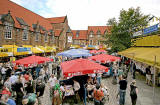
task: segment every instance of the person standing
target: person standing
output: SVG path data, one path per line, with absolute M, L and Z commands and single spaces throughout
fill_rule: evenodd
M 50 76 L 48 83 L 49 81 L 50 90 L 50 94 L 52 100 L 54 87 L 55 86 L 57 78 L 53 75 L 55 74 L 51 74 L 51 78 Z
M 138 90 L 137 85 L 136 87 L 136 82 L 137 81 L 133 80 L 130 85 L 130 93 L 132 104 L 132 105 L 136 105 L 137 98 Z
M 120 84 L 119 89 L 120 87 L 119 92 L 120 97 L 119 102 L 120 105 L 124 105 L 125 103 L 125 98 L 127 85 L 126 76 L 124 75 L 122 75 L 122 80 L 119 81 L 119 86 Z
M 151 82 L 150 84 L 151 80 L 151 69 L 150 71 L 151 66 L 148 66 L 146 69 L 146 83 L 149 85 L 151 85 Z

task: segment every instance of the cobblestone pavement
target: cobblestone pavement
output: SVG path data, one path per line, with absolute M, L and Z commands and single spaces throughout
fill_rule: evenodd
M 139 92 L 138 96 L 137 105 L 160 105 L 160 89 L 156 88 L 156 92 L 154 100 L 156 101 L 153 102 L 152 92 L 153 88 L 150 86 L 148 86 L 146 85 L 144 80 L 138 80 L 140 79 L 136 80 L 137 81 L 137 85 Z M 108 87 L 110 96 L 109 97 L 109 101 L 106 102 L 105 105 L 118 105 L 118 100 L 119 102 L 118 98 L 116 98 L 118 90 L 118 85 L 113 85 L 112 83 L 112 79 L 111 77 L 109 78 L 104 78 L 102 79 L 102 83 Z M 46 86 L 44 96 L 42 97 L 44 97 L 42 101 L 43 105 L 51 105 L 51 103 L 49 95 L 49 91 L 48 86 Z M 128 86 L 126 94 L 126 104 L 124 105 L 131 105 L 131 100 L 129 94 L 129 85 L 131 81 L 131 76 L 130 73 L 127 80 L 128 82 Z M 88 104 L 88 101 L 86 105 L 94 105 L 92 101 L 91 100 Z M 75 105 L 85 105 L 81 103 L 77 103 L 79 104 L 72 104 Z M 65 103 L 62 105 L 70 105 L 69 103 Z

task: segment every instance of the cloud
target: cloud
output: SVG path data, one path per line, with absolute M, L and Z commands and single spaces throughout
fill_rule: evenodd
M 70 29 L 87 29 L 88 26 L 95 25 L 106 25 L 108 19 L 114 17 L 118 18 L 120 11 L 122 8 L 125 9 L 132 7 L 136 8 L 137 6 L 141 7 L 142 13 L 147 14 L 152 14 L 156 16 L 160 16 L 160 9 L 159 4 L 160 6 L 160 1 L 158 0 L 11 0 L 39 14 L 44 17 L 56 17 L 63 16 L 67 15 L 70 27 L 72 28 Z

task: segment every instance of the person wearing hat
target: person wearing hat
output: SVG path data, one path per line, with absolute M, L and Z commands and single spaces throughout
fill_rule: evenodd
M 136 87 L 136 82 L 137 81 L 133 80 L 130 85 L 130 93 L 132 104 L 132 105 L 136 105 L 137 98 L 138 90 L 137 85 Z

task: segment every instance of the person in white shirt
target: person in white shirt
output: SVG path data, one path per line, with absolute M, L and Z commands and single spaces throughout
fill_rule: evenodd
M 51 78 L 50 76 L 48 83 L 49 81 L 50 91 L 50 96 L 52 100 L 53 94 L 53 90 L 56 83 L 57 79 L 54 75 L 55 74 L 51 74 Z

